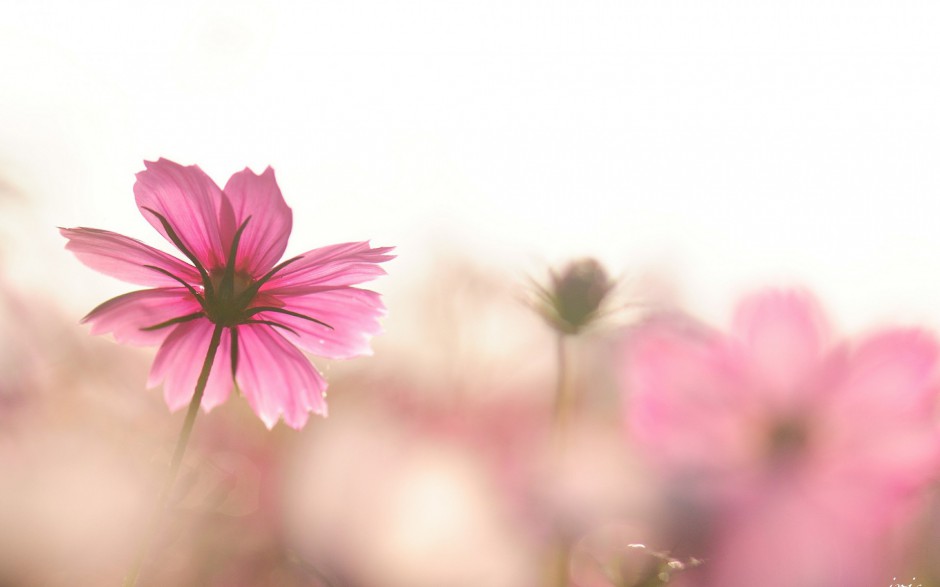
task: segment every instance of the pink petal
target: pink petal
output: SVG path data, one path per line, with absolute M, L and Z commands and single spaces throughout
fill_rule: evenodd
M 753 384 L 776 408 L 791 409 L 803 402 L 812 400 L 807 396 L 817 389 L 811 383 L 817 373 L 828 341 L 828 330 L 821 312 L 812 296 L 804 292 L 767 291 L 749 297 L 740 304 L 735 315 L 732 332 L 735 340 L 739 342 L 742 363 L 748 365 L 754 380 Z
M 171 331 L 172 327 L 149 331 L 141 329 L 175 318 L 201 311 L 199 304 L 185 288 L 161 288 L 131 292 L 111 299 L 103 303 L 90 312 L 82 321 L 91 323 L 91 334 L 113 333 L 115 340 L 120 343 L 134 345 L 152 345 L 161 343 Z
M 180 285 L 177 281 L 159 272 L 144 266 L 149 265 L 161 268 L 191 284 L 200 283 L 201 279 L 195 268 L 165 253 L 134 239 L 109 231 L 87 228 L 61 229 L 60 233 L 69 240 L 65 249 L 72 251 L 81 262 L 98 271 L 125 281 L 138 284 L 155 286 Z
M 182 242 L 207 270 L 219 268 L 224 265 L 227 253 L 222 244 L 220 236 L 219 215 L 222 202 L 222 193 L 216 184 L 197 166 L 183 166 L 162 158 L 156 162 L 145 162 L 146 170 L 138 173 L 134 189 L 137 204 L 142 214 L 158 232 L 170 239 L 161 223 L 148 209 L 152 209 L 166 218 Z
M 239 359 L 236 377 L 240 388 L 252 408 L 268 428 L 272 428 L 282 414 L 287 425 L 299 430 L 306 423 L 310 411 L 323 415 L 327 412 L 325 397 L 326 382 L 309 361 L 299 350 L 271 327 L 266 325 L 242 325 L 238 327 L 239 345 Z
M 850 467 L 856 476 L 859 470 L 871 471 L 869 477 L 897 487 L 921 482 L 935 467 L 939 449 L 935 437 L 934 407 L 937 387 L 938 343 L 933 337 L 922 331 L 898 329 L 880 333 L 863 342 L 851 357 L 844 370 L 842 384 L 823 407 L 826 416 L 825 427 L 826 438 L 836 453 L 844 455 L 842 468 Z
M 286 332 L 282 335 L 312 354 L 333 359 L 342 359 L 372 354 L 370 343 L 371 337 L 382 332 L 379 318 L 385 315 L 385 308 L 378 294 L 371 291 L 348 287 L 343 287 L 302 296 L 290 296 L 277 299 L 273 305 L 314 318 L 330 325 L 332 330 L 311 321 L 279 313 L 265 312 L 258 314 L 258 318 L 278 322 L 295 330 L 299 336 Z
M 723 520 L 726 526 L 714 540 L 715 551 L 708 555 L 700 570 L 709 579 L 698 584 L 717 587 L 774 587 L 871 585 L 874 577 L 887 577 L 883 583 L 887 587 L 891 576 L 886 567 L 889 557 L 890 536 L 877 521 L 868 519 L 868 511 L 864 509 L 853 510 L 850 517 L 817 501 L 818 496 L 790 489 L 762 499 Z
M 722 341 L 707 333 L 689 330 L 670 323 L 653 323 L 637 332 L 625 373 L 631 395 L 628 399 L 628 422 L 634 436 L 652 456 L 655 465 L 680 472 L 694 470 L 717 472 L 745 464 L 751 459 L 754 448 L 751 422 L 754 418 L 754 400 L 741 391 L 741 379 L 722 362 Z
M 883 413 L 912 416 L 921 416 L 928 410 L 936 391 L 934 386 L 938 356 L 938 343 L 932 336 L 924 331 L 895 329 L 879 333 L 862 342 L 851 358 L 845 388 L 840 390 L 842 399 L 854 409 L 865 410 L 872 414 Z
M 148 387 L 153 388 L 163 381 L 165 401 L 171 410 L 175 411 L 189 404 L 193 396 L 198 378 L 208 351 L 210 340 L 215 326 L 206 319 L 202 318 L 175 326 L 158 351 L 148 381 Z M 207 411 L 224 402 L 230 394 L 233 384 L 230 359 L 231 347 L 230 335 L 227 329 L 222 336 L 200 407 Z
M 232 176 L 224 188 L 225 202 L 222 207 L 222 245 L 229 251 L 234 233 L 247 219 L 251 218 L 240 239 L 236 261 L 236 269 L 256 277 L 262 276 L 274 266 L 284 253 L 292 227 L 292 213 L 283 198 L 276 182 L 273 169 L 269 167 L 259 176 L 247 169 Z
M 318 248 L 303 254 L 300 259 L 284 268 L 262 287 L 262 291 L 277 295 L 302 295 L 319 291 L 325 288 L 358 284 L 385 274 L 385 270 L 377 265 L 395 257 L 388 254 L 394 247 L 371 248 L 369 242 L 353 242 Z

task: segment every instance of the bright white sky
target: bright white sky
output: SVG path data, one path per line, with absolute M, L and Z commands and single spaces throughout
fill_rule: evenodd
M 804 284 L 817 292 L 840 323 L 856 328 L 888 319 L 940 322 L 940 3 L 924 1 L 598 1 L 592 0 L 356 1 L 64 2 L 5 2 L 0 29 L 0 174 L 12 199 L 0 201 L 0 260 L 8 280 L 49 290 L 80 312 L 128 286 L 90 272 L 65 253 L 55 225 L 116 229 L 156 245 L 159 238 L 137 214 L 130 187 L 143 159 L 162 157 L 201 166 L 221 184 L 237 169 L 273 165 L 296 220 L 289 253 L 343 240 L 366 239 L 401 247 L 384 289 L 408 286 L 430 254 L 444 244 L 524 274 L 575 255 L 596 254 L 617 273 L 667 272 L 692 309 L 719 321 L 743 290 L 761 284 Z

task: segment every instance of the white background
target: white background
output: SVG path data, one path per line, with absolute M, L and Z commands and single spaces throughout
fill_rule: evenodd
M 273 166 L 296 221 L 289 253 L 348 239 L 400 246 L 384 288 L 391 291 L 415 280 L 433 252 L 448 247 L 521 275 L 574 256 L 596 254 L 616 273 L 667 275 L 692 310 L 719 322 L 742 291 L 762 285 L 802 285 L 816 291 L 839 323 L 856 329 L 892 319 L 940 326 L 940 58 L 940 3 L 909 1 L 716 2 L 696 1 L 322 1 L 289 3 L 224 0 L 209 2 L 5 2 L 0 23 L 0 264 L 7 283 L 45 290 L 77 314 L 130 287 L 91 273 L 64 252 L 55 225 L 114 229 L 156 245 L 159 238 L 137 214 L 130 188 L 143 160 L 162 157 L 202 167 L 221 184 L 239 168 Z

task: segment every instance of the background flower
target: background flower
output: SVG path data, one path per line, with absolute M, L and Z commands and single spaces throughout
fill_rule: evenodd
M 725 335 L 673 319 L 655 322 L 638 331 L 629 348 L 627 417 L 630 430 L 665 485 L 676 524 L 673 540 L 684 541 L 679 547 L 707 560 L 691 580 L 701 585 L 866 585 L 896 564 L 897 535 L 934 475 L 938 458 L 937 423 L 935 418 L 937 343 L 923 331 L 895 329 L 876 332 L 855 343 L 836 342 L 813 298 L 805 292 L 766 291 L 745 299 L 738 308 L 730 333 Z

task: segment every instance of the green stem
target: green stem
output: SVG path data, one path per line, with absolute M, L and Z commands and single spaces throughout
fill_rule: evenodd
M 123 583 L 123 587 L 135 587 L 142 564 L 148 553 L 154 539 L 172 489 L 175 483 L 194 424 L 221 339 L 224 326 L 216 325 L 212 335 L 206 357 L 204 362 L 181 430 L 175 448 L 170 465 L 168 475 L 158 498 L 157 504 L 148 525 L 148 530 L 139 548 L 133 564 Z
M 562 449 L 564 438 L 573 401 L 568 379 L 567 357 L 565 343 L 565 334 L 559 333 L 556 340 L 557 364 L 557 379 L 553 415 L 553 430 L 558 450 Z
M 568 379 L 568 365 L 566 349 L 566 334 L 559 332 L 556 341 L 557 363 L 557 377 L 553 411 L 552 433 L 556 466 L 563 466 L 568 425 L 573 399 Z M 563 519 L 554 519 L 554 527 L 550 567 L 550 585 L 557 587 L 567 587 L 569 583 L 569 562 L 571 547 L 567 529 Z

